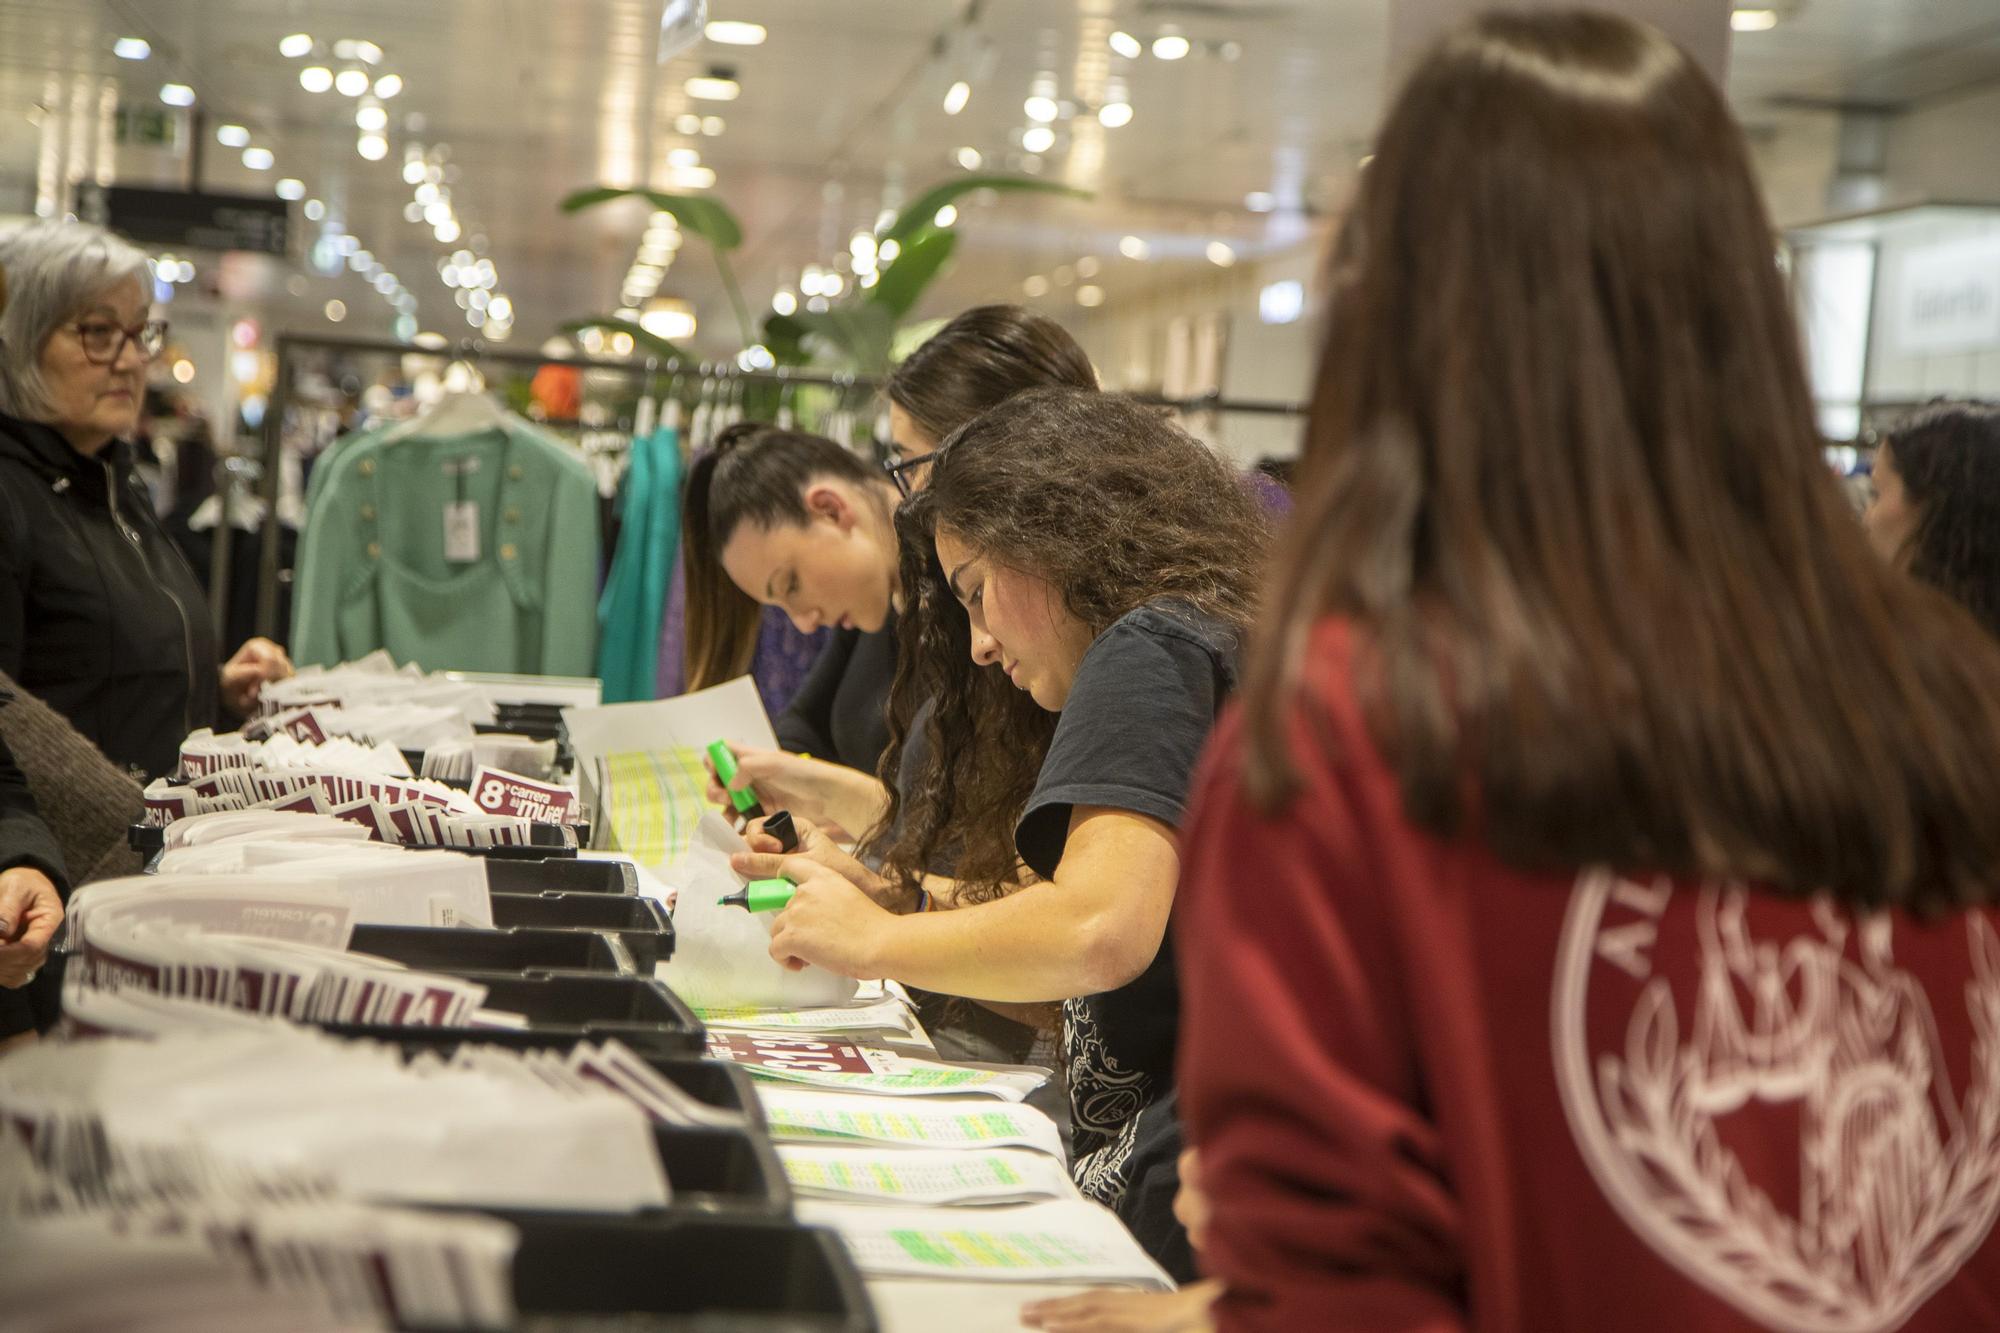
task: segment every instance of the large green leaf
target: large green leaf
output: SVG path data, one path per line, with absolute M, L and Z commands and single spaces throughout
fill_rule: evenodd
M 606 316 L 570 321 L 558 326 L 560 332 L 573 335 L 592 328 L 608 332 L 625 332 L 634 339 L 635 345 L 660 358 L 677 360 L 694 364 L 698 358 L 671 341 L 645 329 L 638 323 L 620 318 Z
M 842 356 L 854 370 L 862 374 L 877 375 L 887 373 L 895 319 L 885 307 L 869 302 L 841 304 L 823 312 L 799 311 L 788 319 L 799 329 L 801 338 L 810 337 L 824 343 Z
M 1002 192 L 1033 192 L 1088 199 L 1091 192 L 1032 177 L 1009 175 L 968 175 L 953 178 L 927 191 L 905 209 L 880 240 L 894 239 L 902 244 L 933 223 L 936 213 L 946 205 L 980 189 L 991 189 Z
M 772 313 L 765 320 L 762 333 L 762 343 L 772 355 L 777 365 L 793 367 L 806 365 L 810 357 L 802 344 L 806 331 L 792 316 Z
M 907 315 L 953 253 L 957 238 L 956 232 L 933 227 L 919 232 L 908 241 L 900 243 L 900 249 L 895 259 L 882 269 L 877 284 L 867 292 L 867 301 L 885 308 L 897 321 Z
M 700 236 L 718 250 L 727 251 L 741 246 L 743 236 L 741 225 L 727 208 L 715 200 L 703 197 L 676 195 L 651 190 L 598 187 L 572 193 L 561 202 L 564 213 L 574 213 L 625 197 L 637 197 L 648 201 L 654 209 L 674 215 L 684 231 Z

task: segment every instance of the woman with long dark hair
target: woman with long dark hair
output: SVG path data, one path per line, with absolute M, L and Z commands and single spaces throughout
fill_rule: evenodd
M 923 711 L 924 758 L 870 837 L 884 868 L 879 876 L 801 856 L 739 856 L 740 872 L 793 877 L 799 892 L 774 924 L 772 956 L 991 1002 L 1060 1002 L 1079 1181 L 1087 1194 L 1117 1209 L 1152 1254 L 1179 1277 L 1193 1276 L 1185 1235 L 1171 1216 L 1179 1138 L 1171 1091 L 1179 1006 L 1166 930 L 1179 874 L 1178 829 L 1194 760 L 1236 676 L 1237 640 L 1250 618 L 1265 521 L 1226 465 L 1154 410 L 1091 391 L 1029 391 L 974 419 L 935 455 L 927 487 L 898 511 L 905 604 L 885 771 L 894 771 Z M 952 879 L 926 873 L 941 863 L 956 867 Z
M 2000 940 L 2000 651 L 1962 609 L 1876 560 L 1822 460 L 1797 336 L 1747 152 L 1719 91 L 1655 30 L 1611 15 L 1487 15 L 1453 32 L 1420 64 L 1389 115 L 1346 228 L 1299 499 L 1235 713 L 1218 728 L 1187 833 L 1187 888 L 1176 918 L 1188 1012 L 1180 1084 L 1210 1207 L 1202 1260 L 1227 1286 L 1216 1312 L 1222 1329 L 1968 1329 L 2000 1316 Z
M 1884 439 L 1873 461 L 1873 496 L 1863 520 L 1882 557 L 1954 598 L 1992 632 L 2000 634 L 2000 405 L 1972 402 L 1940 402 L 1929 405 L 1896 426 Z

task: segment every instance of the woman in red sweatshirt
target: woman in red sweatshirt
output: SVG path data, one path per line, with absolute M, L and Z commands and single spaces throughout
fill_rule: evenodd
M 1877 562 L 1821 460 L 1797 334 L 1744 144 L 1715 88 L 1657 32 L 1613 16 L 1487 16 L 1450 35 L 1417 70 L 1390 115 L 1343 237 L 1301 493 L 1240 702 L 1214 736 L 1184 840 L 1187 865 L 1174 922 L 1183 974 L 1182 1099 L 1211 1209 L 1202 1262 L 1227 1288 L 1215 1311 L 1221 1329 L 1938 1331 L 2000 1328 L 2000 877 L 2000 653 L 1962 609 Z

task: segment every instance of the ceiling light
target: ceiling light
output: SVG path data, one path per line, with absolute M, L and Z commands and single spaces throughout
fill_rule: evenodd
M 677 117 L 674 123 L 674 127 L 677 133 L 690 136 L 700 133 L 703 118 L 693 113 L 683 113 Z
M 350 234 L 341 234 L 336 241 L 336 249 L 341 256 L 348 256 L 354 254 L 361 248 L 357 237 Z
M 325 317 L 332 322 L 341 322 L 346 317 L 347 309 L 344 302 L 336 298 L 329 300 L 325 303 L 324 310 Z
M 892 238 L 882 241 L 877 250 L 877 258 L 882 263 L 891 263 L 900 255 L 900 243 Z
M 726 127 L 723 117 L 712 115 L 702 117 L 700 124 L 702 134 L 712 137 L 721 135 Z
M 1130 259 L 1145 260 L 1151 251 L 1147 242 L 1137 235 L 1127 235 L 1120 239 L 1118 247 L 1121 254 Z
M 386 138 L 381 133 L 369 132 L 361 135 L 357 141 L 357 152 L 365 159 L 372 161 L 379 161 L 387 155 L 388 145 Z
M 713 169 L 704 166 L 675 169 L 669 173 L 668 183 L 676 188 L 697 190 L 710 188 L 715 183 L 716 175 Z
M 1043 125 L 1037 125 L 1026 130 L 1022 136 L 1022 147 L 1029 153 L 1038 154 L 1046 152 L 1053 146 L 1055 139 L 1054 131 L 1050 127 Z
M 118 58 L 137 61 L 147 59 L 151 53 L 151 46 L 145 39 L 134 37 L 121 37 L 114 42 L 113 53 Z
M 387 99 L 395 97 L 404 88 L 404 81 L 401 76 L 391 73 L 382 76 L 375 81 L 374 90 L 377 97 Z
M 361 130 L 378 132 L 385 129 L 388 122 L 387 111 L 378 104 L 364 104 L 357 109 L 355 123 Z
M 282 38 L 278 48 L 282 56 L 289 58 L 298 58 L 309 54 L 313 48 L 313 39 L 309 34 L 295 33 Z
M 373 281 L 373 285 L 379 294 L 386 296 L 396 288 L 396 281 L 393 275 L 386 272 L 377 274 Z
M 455 288 L 460 284 L 461 275 L 458 265 L 447 259 L 440 266 L 440 278 L 446 285 Z
M 513 320 L 513 307 L 510 298 L 503 294 L 496 294 L 490 299 L 487 309 L 489 318 L 505 323 Z
M 1114 52 L 1129 59 L 1139 57 L 1144 49 L 1137 38 L 1123 31 L 1114 31 L 1109 38 L 1109 43 Z
M 1072 265 L 1059 265 L 1050 275 L 1054 285 L 1064 287 L 1071 285 L 1075 279 L 1075 271 Z
M 275 192 L 280 198 L 290 201 L 295 201 L 303 198 L 305 188 L 302 181 L 296 178 L 283 178 L 276 183 Z
M 241 125 L 226 124 L 217 128 L 216 139 L 222 146 L 239 149 L 249 145 L 251 137 L 249 131 Z
M 734 101 L 740 94 L 740 85 L 732 78 L 709 75 L 689 78 L 684 85 L 684 90 L 689 96 L 698 100 L 723 101 Z
M 695 333 L 697 326 L 694 308 L 686 301 L 669 297 L 650 300 L 643 309 L 639 322 L 642 328 L 656 336 L 671 340 L 691 338 Z
M 435 200 L 424 207 L 424 220 L 435 227 L 452 220 L 453 216 L 452 211 L 448 203 L 442 200 Z
M 466 305 L 469 309 L 483 311 L 487 309 L 491 297 L 482 289 L 475 289 L 466 293 Z
M 877 244 L 873 234 L 865 229 L 854 233 L 850 239 L 849 254 L 857 263 L 866 260 L 872 263 L 877 253 Z
M 1244 202 L 1246 209 L 1254 213 L 1270 213 L 1275 207 L 1275 200 L 1273 195 L 1264 191 L 1255 191 L 1246 195 Z
M 369 89 L 370 81 L 366 71 L 356 68 L 342 70 L 335 78 L 334 85 L 337 92 L 346 97 L 359 97 Z
M 1027 98 L 1023 105 L 1024 112 L 1030 119 L 1039 123 L 1053 122 L 1057 117 L 1059 109 L 1053 98 L 1038 95 Z
M 368 64 L 379 64 L 383 58 L 383 51 L 378 45 L 370 41 L 362 40 L 354 44 L 353 55 Z
M 830 309 L 830 301 L 824 296 L 814 296 L 807 303 L 807 310 L 813 313 L 824 313 Z
M 268 148 L 258 147 L 245 148 L 242 154 L 242 163 L 246 168 L 256 171 L 270 170 L 274 164 L 274 154 Z
M 192 362 L 184 357 L 175 361 L 172 367 L 172 374 L 176 382 L 183 384 L 191 383 L 195 377 L 195 368 Z
M 969 83 L 962 79 L 953 83 L 946 92 L 943 99 L 943 109 L 946 114 L 955 116 L 963 110 L 969 101 L 971 90 Z
M 1737 32 L 1767 31 L 1775 27 L 1778 20 L 1777 10 L 1766 8 L 1737 8 L 1732 11 L 1731 22 L 1733 30 Z
M 1270 283 L 1261 289 L 1259 299 L 1260 320 L 1267 324 L 1283 324 L 1296 322 L 1304 312 L 1304 285 L 1296 279 Z
M 303 211 L 306 218 L 311 221 L 320 221 L 325 215 L 325 204 L 316 198 L 307 200 L 304 205 Z
M 957 149 L 956 160 L 961 167 L 968 171 L 977 170 L 983 163 L 983 155 L 974 148 L 968 146 Z
M 334 86 L 334 76 L 327 67 L 314 65 L 303 68 L 299 74 L 299 82 L 306 91 L 313 93 L 324 93 Z
M 373 265 L 374 258 L 371 252 L 363 247 L 351 253 L 348 257 L 348 262 L 351 269 L 357 272 L 365 271 Z
M 1031 298 L 1038 298 L 1047 294 L 1050 285 L 1048 279 L 1040 275 L 1032 275 L 1024 281 L 1023 286 L 1024 293 Z
M 1185 37 L 1175 33 L 1166 33 L 1156 38 L 1152 44 L 1152 53 L 1156 58 L 1166 61 L 1173 61 L 1181 59 L 1188 55 L 1191 48 L 1189 40 Z
M 785 289 L 781 289 L 773 295 L 771 306 L 774 312 L 782 316 L 789 316 L 795 313 L 797 306 L 796 296 L 790 291 Z
M 413 201 L 404 206 L 403 216 L 406 221 L 413 224 L 423 221 L 423 206 Z
M 670 167 L 683 168 L 689 168 L 699 166 L 701 161 L 699 151 L 684 147 L 671 150 L 666 157 Z
M 1128 102 L 1110 102 L 1101 107 L 1098 112 L 1098 120 L 1105 128 L 1120 128 L 1130 123 L 1133 117 L 1133 108 Z
M 160 90 L 159 97 L 162 102 L 172 106 L 183 107 L 192 105 L 196 99 L 194 91 L 187 85 L 176 83 L 167 83 Z
M 1087 255 L 1080 258 L 1075 265 L 1075 270 L 1078 276 L 1086 278 L 1094 277 L 1100 270 L 1101 266 L 1100 261 L 1094 256 Z
M 954 204 L 945 204 L 934 213 L 933 222 L 938 228 L 948 228 L 955 224 L 958 218 L 958 210 Z
M 740 46 L 753 46 L 761 44 L 766 40 L 767 33 L 764 26 L 751 22 L 718 20 L 708 22 L 704 30 L 707 39 L 720 44 Z
M 1088 308 L 1094 308 L 1104 303 L 1105 295 L 1102 288 L 1094 285 L 1085 285 L 1077 289 L 1076 298 L 1078 305 Z
M 448 219 L 434 227 L 434 234 L 437 240 L 442 243 L 451 243 L 457 240 L 461 233 L 461 228 L 455 220 Z
M 1209 242 L 1205 249 L 1205 254 L 1210 261 L 1220 267 L 1228 267 L 1233 265 L 1237 258 L 1233 249 L 1223 241 L 1218 240 Z
M 437 202 L 440 196 L 438 186 L 427 181 L 417 185 L 413 193 L 413 201 L 421 207 L 427 207 Z

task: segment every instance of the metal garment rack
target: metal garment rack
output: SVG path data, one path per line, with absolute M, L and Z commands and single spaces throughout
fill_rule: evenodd
M 762 371 L 745 370 L 729 362 L 684 362 L 675 358 L 612 360 L 577 357 L 550 357 L 537 352 L 505 350 L 474 338 L 434 349 L 390 339 L 345 338 L 283 333 L 276 340 L 277 373 L 263 422 L 263 472 L 259 480 L 264 507 L 255 631 L 266 636 L 274 632 L 280 548 L 278 506 L 282 468 L 282 438 L 285 416 L 291 404 L 295 352 L 306 351 L 384 355 L 420 355 L 460 362 L 534 369 L 551 364 L 649 377 L 695 374 L 701 381 L 821 387 L 843 390 L 880 390 L 882 378 L 844 372 L 826 373 L 779 368 Z M 1171 398 L 1154 394 L 1131 394 L 1135 400 L 1186 414 L 1223 413 L 1274 416 L 1304 416 L 1303 404 L 1280 401 L 1227 399 L 1216 393 L 1192 398 Z M 211 588 L 211 604 L 218 609 L 227 605 L 226 570 L 221 588 Z M 219 526 L 218 541 L 226 544 L 231 538 Z M 218 569 L 226 562 L 226 549 L 216 559 Z

